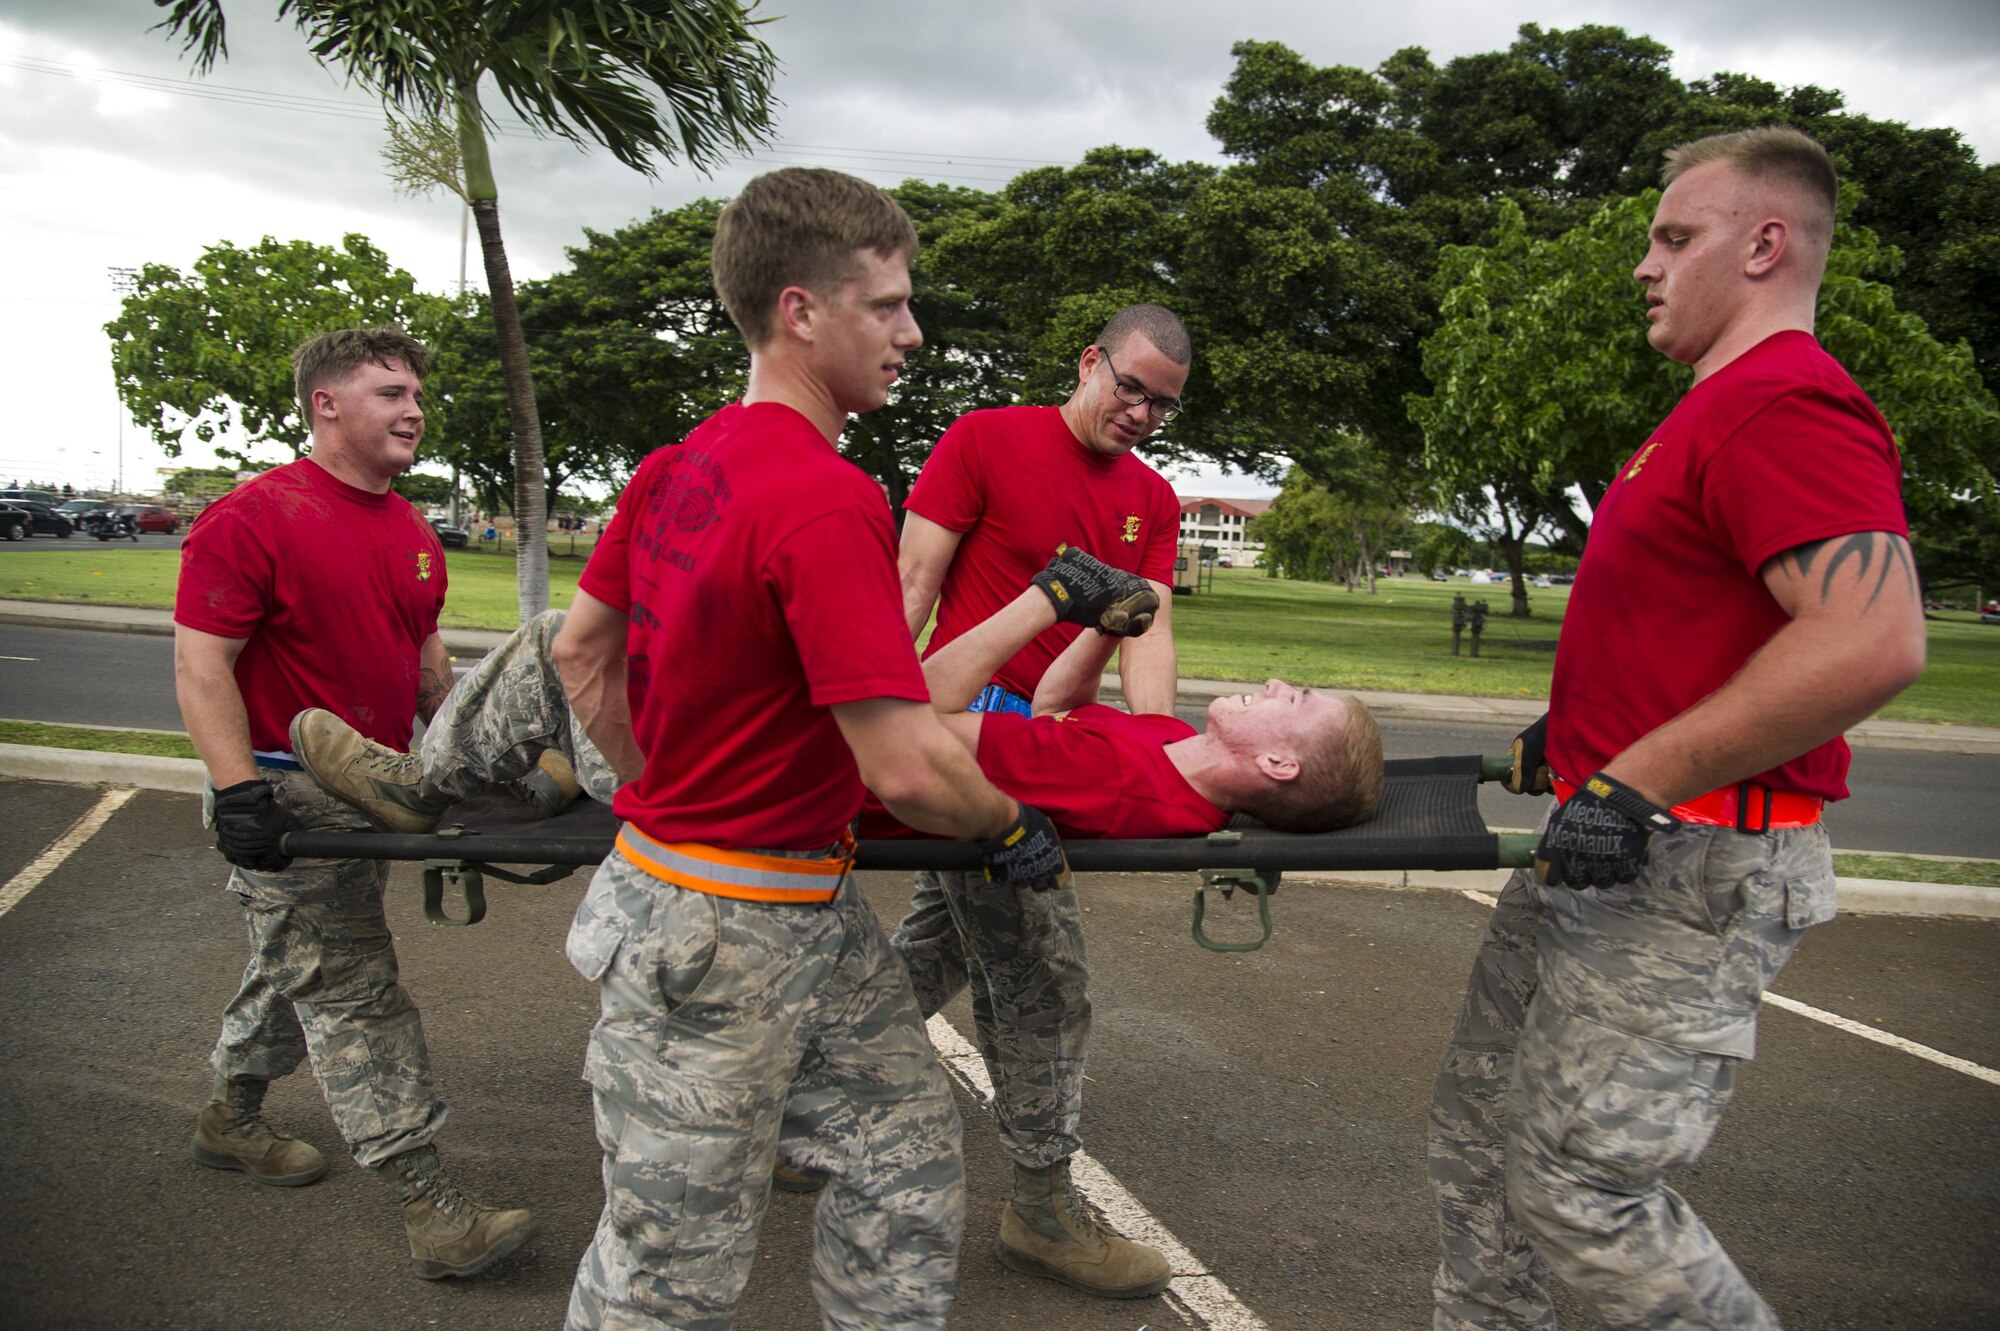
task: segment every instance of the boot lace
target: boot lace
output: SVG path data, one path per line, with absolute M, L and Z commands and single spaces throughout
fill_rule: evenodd
M 430 1196 L 439 1211 L 457 1213 L 471 1208 L 471 1204 L 444 1170 L 439 1156 L 433 1148 L 425 1147 L 401 1157 L 396 1163 L 398 1173 L 412 1191 Z

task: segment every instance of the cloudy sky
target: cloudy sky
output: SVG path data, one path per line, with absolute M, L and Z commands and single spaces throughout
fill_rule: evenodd
M 1794 7 L 1691 0 L 1669 7 L 1622 0 L 1417 0 L 1377 7 L 1280 0 L 1221 5 L 1191 0 L 1001 0 L 765 0 L 766 37 L 782 61 L 778 144 L 709 178 L 672 166 L 651 179 L 564 143 L 511 133 L 495 148 L 502 212 L 517 280 L 554 272 L 586 226 L 601 231 L 701 195 L 726 196 L 755 171 L 786 162 L 836 166 L 886 185 L 914 176 L 993 189 L 1028 165 L 1075 162 L 1092 145 L 1148 146 L 1171 159 L 1217 159 L 1202 122 L 1231 69 L 1230 45 L 1240 39 L 1279 40 L 1316 64 L 1373 67 L 1402 46 L 1426 47 L 1435 60 L 1504 48 L 1524 21 L 1560 28 L 1607 22 L 1666 43 L 1684 80 L 1725 70 L 1843 90 L 1849 110 L 1915 125 L 1956 127 L 1986 163 L 2000 151 L 2000 6 L 1989 0 L 1820 0 Z M 270 22 L 275 3 L 228 0 L 230 60 L 198 82 L 164 34 L 146 31 L 159 14 L 146 0 L 13 0 L 0 18 L 0 380 L 10 412 L 0 438 L 0 478 L 108 486 L 121 470 L 128 490 L 153 490 L 159 467 L 213 461 L 197 442 L 173 465 L 121 411 L 112 388 L 104 324 L 117 310 L 108 269 L 161 261 L 185 269 L 206 244 L 275 238 L 334 243 L 347 231 L 366 234 L 429 289 L 449 291 L 460 273 L 459 210 L 453 198 L 406 199 L 381 174 L 382 118 L 374 102 L 316 66 L 293 27 Z M 1268 493 L 1254 483 L 1207 479 L 1198 487 L 1222 493 Z

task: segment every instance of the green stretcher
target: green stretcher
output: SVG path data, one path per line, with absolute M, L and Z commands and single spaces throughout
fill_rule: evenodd
M 1535 835 L 1496 833 L 1487 828 L 1476 804 L 1479 783 L 1505 780 L 1511 766 L 1505 755 L 1389 759 L 1382 800 L 1373 819 L 1329 833 L 1303 834 L 1275 831 L 1239 814 L 1225 829 L 1201 837 L 1147 840 L 1068 840 L 1064 845 L 1073 872 L 1197 872 L 1192 931 L 1196 943 L 1215 951 L 1255 951 L 1271 938 L 1270 899 L 1286 871 L 1476 870 L 1524 867 L 1532 857 Z M 425 916 L 438 925 L 476 924 L 486 914 L 485 877 L 521 884 L 549 884 L 609 855 L 618 826 L 609 808 L 584 798 L 553 818 L 534 819 L 528 808 L 507 795 L 487 795 L 453 806 L 429 835 L 312 831 L 289 832 L 281 844 L 294 858 L 352 858 L 423 862 Z M 976 870 L 981 866 L 975 848 L 966 842 L 909 838 L 860 841 L 854 868 L 861 870 Z M 1220 942 L 1209 937 L 1203 928 L 1210 890 L 1229 900 L 1238 889 L 1255 896 L 1262 936 L 1252 942 Z M 453 914 L 446 902 L 453 893 L 463 900 L 463 913 Z M 545 866 L 520 873 L 502 866 Z

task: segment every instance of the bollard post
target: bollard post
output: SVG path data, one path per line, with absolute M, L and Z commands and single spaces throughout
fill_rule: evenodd
M 1478 658 L 1480 654 L 1480 642 L 1488 609 L 1488 603 L 1483 599 L 1474 603 L 1471 609 L 1470 623 L 1471 633 L 1471 657 Z
M 1461 636 L 1467 620 L 1467 605 L 1463 594 L 1455 594 L 1452 605 L 1452 657 L 1460 656 Z

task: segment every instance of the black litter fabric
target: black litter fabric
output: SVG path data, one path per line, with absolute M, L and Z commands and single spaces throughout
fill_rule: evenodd
M 1500 867 L 1498 837 L 1486 829 L 1476 799 L 1481 759 L 1476 756 L 1389 760 L 1384 795 L 1375 818 L 1358 826 L 1320 834 L 1279 833 L 1239 814 L 1224 832 L 1207 838 L 1068 842 L 1064 845 L 1074 870 L 1107 872 L 1178 871 L 1212 868 L 1271 870 L 1489 869 Z M 314 832 L 292 833 L 286 845 L 293 856 L 406 860 L 451 859 L 500 864 L 584 864 L 600 862 L 610 850 L 617 824 L 608 807 L 585 799 L 554 818 L 535 820 L 525 805 L 505 795 L 488 795 L 453 806 L 430 835 Z M 862 842 L 856 866 L 862 869 L 974 869 L 980 864 L 973 846 L 961 842 L 909 839 Z

